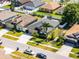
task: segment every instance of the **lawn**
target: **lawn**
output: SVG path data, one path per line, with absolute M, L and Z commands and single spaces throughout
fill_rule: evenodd
M 1 27 L 0 25 L 0 30 L 3 29 L 2 25 Z
M 75 59 L 79 59 L 79 57 L 78 57 L 74 54 L 70 53 L 69 56 L 70 57 Z
M 26 59 L 39 59 L 37 58 L 27 54 L 22 53 L 22 52 L 17 51 L 15 52 L 11 53 L 17 56 L 13 56 L 14 58 L 21 59 L 21 58 Z
M 3 35 L 3 37 L 11 40 L 17 41 L 19 39 L 17 38 L 6 35 Z
M 41 12 L 38 11 L 33 13 L 38 16 L 42 16 L 49 15 L 55 18 L 60 19 L 62 18 L 62 15 L 59 15 L 55 13 L 51 13 Z
M 45 46 L 39 45 L 41 44 L 38 45 L 34 42 L 27 42 L 27 44 L 33 46 L 46 50 L 54 52 L 58 51 L 56 49 Z
M 22 35 L 24 33 L 22 32 L 16 32 L 16 30 L 14 34 L 14 31 L 10 31 L 6 34 L 8 34 L 18 37 Z
M 3 8 L 10 8 L 11 5 L 5 5 L 7 6 L 3 6 Z
M 79 48 L 73 48 L 71 52 L 78 53 L 79 53 Z
M 0 46 L 0 48 L 5 48 L 2 46 Z

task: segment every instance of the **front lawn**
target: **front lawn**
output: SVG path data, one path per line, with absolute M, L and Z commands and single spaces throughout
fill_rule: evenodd
M 73 48 L 71 52 L 75 53 L 79 53 L 79 48 Z
M 10 5 L 5 5 L 7 6 L 3 6 L 3 8 L 10 8 L 12 6 Z
M 70 57 L 75 59 L 79 59 L 79 57 L 78 57 L 74 54 L 70 53 L 69 56 Z
M 19 38 L 11 37 L 13 36 L 3 35 L 3 37 L 11 40 L 17 41 L 18 39 Z
M 22 32 L 18 32 L 14 31 L 16 32 L 12 31 L 10 31 L 5 34 L 8 34 L 18 37 L 22 35 L 24 33 Z
M 22 52 L 17 51 L 12 53 L 12 54 L 17 55 L 15 56 L 19 58 L 17 59 L 22 59 L 20 58 L 27 59 L 39 59 L 35 57 L 27 54 L 22 53 Z M 13 56 L 14 58 L 16 57 L 14 56 Z
M 0 46 L 0 48 L 5 48 L 2 46 Z
M 41 44 L 38 45 L 34 42 L 27 42 L 27 44 L 33 46 L 46 50 L 54 52 L 58 51 L 56 49 L 45 46 L 39 45 Z

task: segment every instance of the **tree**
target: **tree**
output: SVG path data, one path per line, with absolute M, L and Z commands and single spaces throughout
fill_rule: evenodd
M 54 27 L 48 23 L 44 22 L 42 25 L 42 26 L 44 30 L 46 34 L 49 27 Z
M 79 23 L 79 4 L 69 4 L 65 7 L 63 15 L 65 17 L 61 18 L 64 19 L 62 21 L 66 22 L 70 25 L 73 25 L 75 23 Z
M 11 0 L 11 5 L 10 10 L 13 11 L 14 11 L 15 3 L 16 5 L 16 0 Z

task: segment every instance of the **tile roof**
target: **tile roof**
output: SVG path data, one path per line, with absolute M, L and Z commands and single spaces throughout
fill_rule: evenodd
M 51 3 L 47 3 L 40 8 L 42 8 L 50 10 L 54 10 L 60 7 L 62 5 L 58 5 L 60 4 L 53 2 L 49 2 Z
M 70 28 L 66 33 L 65 36 L 67 35 L 71 35 L 71 34 L 79 32 L 79 25 L 77 24 L 76 24 Z

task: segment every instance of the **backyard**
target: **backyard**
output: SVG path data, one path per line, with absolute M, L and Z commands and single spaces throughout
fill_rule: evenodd
M 59 15 L 55 13 L 49 13 L 37 11 L 38 12 L 34 12 L 33 15 L 39 16 L 42 17 L 46 15 L 48 16 L 52 16 L 53 18 L 60 19 L 62 18 L 62 15 Z

